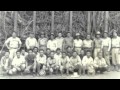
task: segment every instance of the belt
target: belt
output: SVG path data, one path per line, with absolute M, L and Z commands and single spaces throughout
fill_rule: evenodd
M 114 48 L 120 48 L 120 47 L 111 47 Z
M 74 47 L 77 48 L 83 48 L 81 47 Z

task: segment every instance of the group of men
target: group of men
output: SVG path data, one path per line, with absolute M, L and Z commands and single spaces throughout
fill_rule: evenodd
M 45 33 L 43 31 L 40 35 L 40 38 L 37 40 L 32 32 L 28 37 L 25 42 L 26 50 L 20 47 L 24 44 L 22 44 L 21 39 L 17 37 L 15 32 L 13 32 L 12 37 L 8 38 L 5 42 L 5 44 L 9 51 L 6 51 L 5 55 L 2 57 L 1 62 L 1 67 L 7 74 L 12 75 L 19 74 L 17 73 L 24 74 L 30 74 L 37 75 L 58 74 L 58 73 L 62 74 L 66 73 L 68 75 L 71 73 L 77 72 L 80 74 L 78 75 L 85 74 L 87 71 L 87 74 L 93 74 L 98 72 L 102 73 L 105 71 L 110 71 L 110 67 L 113 66 L 115 71 L 120 71 L 120 59 L 119 61 L 120 53 L 120 38 L 117 34 L 117 30 L 113 30 L 113 37 L 111 38 L 109 37 L 107 32 L 104 32 L 104 37 L 101 37 L 101 33 L 100 32 L 96 32 L 96 36 L 93 41 L 90 34 L 87 34 L 86 39 L 82 40 L 80 37 L 80 33 L 76 33 L 76 38 L 73 38 L 70 32 L 68 32 L 66 37 L 63 37 L 61 32 L 59 32 L 57 37 L 55 37 L 54 33 L 51 33 L 50 38 L 45 37 Z M 112 64 L 110 61 L 110 53 L 112 53 Z

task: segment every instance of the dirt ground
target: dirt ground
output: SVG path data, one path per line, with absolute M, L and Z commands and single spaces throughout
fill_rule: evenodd
M 0 79 L 120 79 L 120 72 L 117 72 L 113 71 L 111 72 L 105 72 L 104 74 L 100 74 L 92 76 L 84 75 L 86 76 L 81 76 L 77 78 L 72 78 L 74 77 L 64 75 L 62 76 L 58 75 L 46 76 L 38 76 L 40 77 L 37 76 L 33 77 L 32 75 L 18 76 L 12 76 L 0 75 Z

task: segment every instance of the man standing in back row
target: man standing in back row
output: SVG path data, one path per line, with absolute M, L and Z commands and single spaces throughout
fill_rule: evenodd
M 94 58 L 97 57 L 98 51 L 99 53 L 102 49 L 102 40 L 100 36 L 100 32 L 98 31 L 96 34 L 96 38 L 94 40 L 94 47 L 95 45 L 94 54 Z
M 34 33 L 30 33 L 29 37 L 27 38 L 25 44 L 26 44 L 26 48 L 29 49 L 33 49 L 34 47 L 38 47 L 38 43 L 35 37 L 34 38 Z
M 6 45 L 9 50 L 10 54 L 10 58 L 13 59 L 15 57 L 16 53 L 16 51 L 20 49 L 22 44 L 21 40 L 19 40 L 21 39 L 17 37 L 15 32 L 13 32 L 12 37 L 8 38 L 5 42 Z

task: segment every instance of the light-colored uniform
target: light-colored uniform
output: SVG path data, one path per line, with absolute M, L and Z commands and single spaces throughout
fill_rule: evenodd
M 76 58 L 72 57 L 70 59 L 70 67 L 72 70 L 77 69 L 81 70 L 82 62 L 80 57 L 78 55 Z
M 102 41 L 102 45 L 103 55 L 108 65 L 110 65 L 110 55 L 109 57 L 111 46 L 111 38 L 107 37 L 108 38 L 103 38 Z
M 74 49 L 78 54 L 79 55 L 80 55 L 81 49 L 83 45 L 83 41 L 81 39 L 77 40 L 79 39 L 75 39 L 73 43 Z
M 120 45 L 120 37 L 117 36 L 117 38 L 112 38 L 112 64 L 114 65 L 118 65 L 120 61 L 119 58 Z
M 92 47 L 93 41 L 91 40 L 83 40 L 83 47 L 86 54 L 87 50 L 90 50 L 92 54 L 92 50 L 93 46 Z
M 70 59 L 67 55 L 65 58 L 61 57 L 61 65 L 60 70 L 62 71 L 64 69 L 69 69 L 70 65 Z
M 36 39 L 37 38 L 32 38 L 28 37 L 25 42 L 27 49 L 33 49 L 34 47 L 38 47 L 38 43 Z
M 13 61 L 9 58 L 7 58 L 4 56 L 1 58 L 0 65 L 3 71 L 11 70 L 10 69 L 11 65 L 11 61 Z
M 57 48 L 61 48 L 59 49 L 63 50 L 63 44 L 64 38 L 62 36 L 61 38 L 57 37 L 56 40 L 57 44 Z
M 7 39 L 5 43 L 5 44 L 9 44 L 9 48 L 10 46 L 9 50 L 10 54 L 10 58 L 13 59 L 15 57 L 16 53 L 17 49 L 18 51 L 19 45 L 23 44 L 22 43 L 21 40 L 17 37 L 15 38 L 11 37 Z
M 94 49 L 94 58 L 97 57 L 98 51 L 99 53 L 102 49 L 102 39 L 101 38 L 99 39 L 96 38 L 94 41 L 95 48 Z
M 19 59 L 17 56 L 15 56 L 12 62 L 12 64 L 13 68 L 14 68 L 18 71 L 24 70 L 26 65 L 26 61 L 24 57 L 22 56 L 21 55 Z M 23 67 L 24 64 L 24 69 Z
M 94 66 L 93 59 L 92 57 L 87 58 L 89 57 L 85 56 L 84 56 L 82 62 L 83 67 L 84 71 L 87 70 L 89 71 L 87 72 L 94 72 L 94 67 L 93 64 Z
M 58 56 L 57 52 L 54 56 L 56 64 L 57 67 L 60 68 L 61 62 L 61 55 L 62 57 L 61 52 Z
M 38 54 L 36 57 L 36 59 L 37 63 L 41 64 L 46 65 L 47 61 L 47 59 L 46 55 L 42 55 L 44 56 L 42 57 Z
M 53 40 L 48 40 L 47 44 L 47 48 L 48 48 L 52 51 L 56 51 L 57 47 L 57 43 L 55 39 Z
M 101 58 L 96 57 L 94 60 L 94 67 L 97 68 L 107 67 L 106 60 L 103 58 L 99 59 Z
M 48 39 L 46 38 L 39 38 L 38 42 L 39 46 L 39 49 L 44 49 L 42 50 L 46 51 L 47 45 L 47 43 Z

